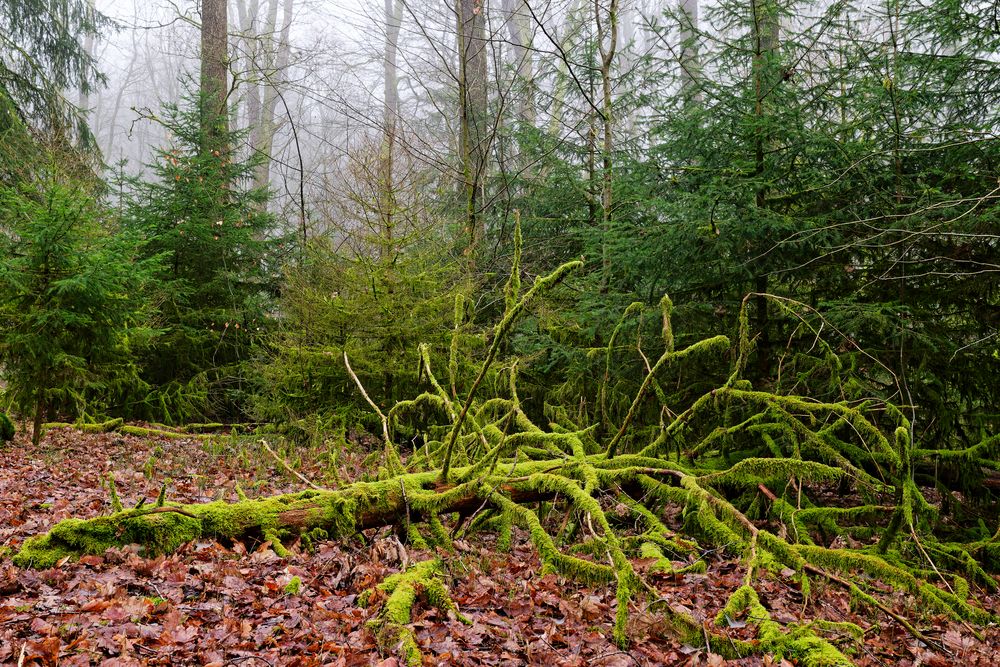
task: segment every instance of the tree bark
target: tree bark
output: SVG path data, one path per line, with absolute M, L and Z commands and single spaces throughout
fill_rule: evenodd
M 475 252 L 482 234 L 481 220 L 482 192 L 486 169 L 488 143 L 487 112 L 487 59 L 485 33 L 485 0 L 457 0 L 457 24 L 459 65 L 460 149 L 462 164 L 462 185 L 465 202 L 465 218 L 466 254 L 469 274 L 475 270 Z
M 519 85 L 520 98 L 518 104 L 518 117 L 525 123 L 534 124 L 536 116 L 534 89 L 533 39 L 529 21 L 529 13 L 525 0 L 504 0 L 503 7 L 511 48 L 511 59 L 514 65 Z
M 701 98 L 700 89 L 701 66 L 698 47 L 699 11 L 699 0 L 680 0 L 679 6 L 681 15 L 680 36 L 681 53 L 680 58 L 682 92 L 685 103 L 700 102 Z
M 271 0 L 267 31 L 264 37 L 264 94 L 255 148 L 263 158 L 255 173 L 255 186 L 259 188 L 267 188 L 270 182 L 270 171 L 274 146 L 274 138 L 278 125 L 275 120 L 280 88 L 284 85 L 286 73 L 290 59 L 290 29 L 293 17 L 294 0 L 284 0 L 282 8 L 282 18 L 281 29 L 276 45 L 273 36 L 277 28 L 277 12 L 278 0 Z
M 228 133 L 228 112 L 227 108 L 228 88 L 228 15 L 227 0 L 202 0 L 201 53 L 200 87 L 203 105 L 202 110 L 203 153 L 208 154 L 215 152 L 221 155 L 229 151 L 225 143 L 225 138 Z
M 239 0 L 236 4 L 243 60 L 241 68 L 249 83 L 243 87 L 242 100 L 245 106 L 246 118 L 246 126 L 250 128 L 250 146 L 256 151 L 259 144 L 259 128 L 261 113 L 261 85 L 259 77 L 253 75 L 260 69 L 261 49 L 258 20 L 262 0 Z
M 614 124 L 612 89 L 612 66 L 617 51 L 618 39 L 618 0 L 611 0 L 607 12 L 606 20 L 601 17 L 601 0 L 595 0 L 594 8 L 599 50 L 601 58 L 600 68 L 602 87 L 601 117 L 602 123 L 602 170 L 601 203 L 602 259 L 602 291 L 606 291 L 609 287 L 611 265 L 608 248 L 610 240 L 613 197 L 613 161 L 612 157 Z
M 767 99 L 774 92 L 775 80 L 775 63 L 771 62 L 776 55 L 779 45 L 780 19 L 775 4 L 770 0 L 751 0 L 754 44 L 753 65 L 753 80 L 755 100 L 754 112 L 756 124 L 754 142 L 755 176 L 759 179 L 755 195 L 755 205 L 759 219 L 766 215 L 767 201 L 767 188 L 761 182 L 767 169 L 766 148 L 769 139 L 764 128 L 767 114 Z M 753 288 L 757 293 L 755 323 L 759 336 L 757 345 L 760 375 L 765 378 L 770 372 L 771 341 L 767 299 L 762 295 L 768 292 L 768 275 L 764 273 L 755 276 Z M 770 243 L 765 236 L 765 245 Z
M 379 215 L 382 221 L 382 237 L 380 244 L 382 259 L 388 259 L 394 255 L 395 219 L 396 208 L 394 162 L 400 109 L 399 104 L 398 77 L 398 39 L 401 28 L 402 10 L 401 0 L 384 0 L 385 40 L 384 50 L 383 111 L 383 139 L 380 158 L 380 180 L 378 198 Z

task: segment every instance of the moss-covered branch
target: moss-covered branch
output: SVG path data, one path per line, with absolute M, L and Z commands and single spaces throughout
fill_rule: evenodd
M 655 377 L 676 360 L 727 356 L 730 341 L 721 335 L 674 350 L 669 300 L 663 301 L 663 352 L 644 378 L 619 429 L 605 438 L 599 424 L 579 424 L 558 407 L 545 413 L 555 422 L 546 430 L 532 422 L 517 393 L 517 362 L 512 360 L 494 395 L 480 400 L 478 392 L 517 316 L 531 300 L 575 268 L 571 262 L 541 280 L 519 299 L 516 279 L 505 290 L 507 308 L 484 361 L 463 402 L 456 400 L 456 363 L 449 363 L 448 388 L 435 379 L 426 347 L 419 352 L 426 392 L 384 411 L 368 399 L 380 418 L 385 462 L 378 480 L 275 497 L 177 506 L 162 497 L 154 508 L 119 511 L 109 516 L 67 520 L 23 544 L 14 561 L 23 566 L 48 567 L 60 561 L 129 544 L 140 544 L 150 553 L 167 553 L 196 538 L 269 542 L 283 555 L 298 541 L 346 537 L 368 528 L 392 525 L 416 543 L 451 546 L 446 517 L 458 511 L 465 531 L 496 529 L 501 547 L 510 545 L 513 525 L 523 529 L 540 556 L 543 569 L 592 585 L 615 585 L 617 601 L 614 640 L 625 645 L 629 610 L 647 591 L 632 562 L 636 558 L 653 558 L 655 571 L 677 572 L 707 567 L 695 554 L 706 548 L 728 551 L 744 560 L 744 584 L 722 608 L 719 618 L 745 615 L 758 632 L 757 642 L 728 642 L 683 615 L 667 611 L 669 624 L 683 637 L 695 635 L 726 654 L 771 653 L 812 665 L 847 665 L 850 660 L 825 637 L 829 631 L 857 635 L 857 627 L 811 622 L 786 627 L 772 620 L 760 598 L 759 578 L 787 568 L 794 572 L 807 600 L 811 579 L 823 578 L 847 589 L 854 599 L 922 639 L 916 626 L 880 600 L 887 589 L 906 593 L 926 608 L 963 622 L 981 624 L 993 620 L 975 601 L 969 582 L 986 583 L 1000 566 L 1000 532 L 965 543 L 955 538 L 941 539 L 932 532 L 937 511 L 914 480 L 915 461 L 977 462 L 994 455 L 1000 441 L 989 437 L 971 448 L 941 453 L 914 445 L 904 416 L 889 406 L 859 402 L 828 402 L 756 389 L 740 377 L 752 344 L 743 322 L 733 373 L 715 388 L 694 399 L 654 433 L 635 429 L 643 404 L 663 399 Z M 442 601 L 438 565 L 428 561 L 382 585 L 387 598 L 377 629 L 413 665 L 420 658 L 407 624 L 412 603 L 420 594 Z M 435 422 L 424 445 L 405 460 L 395 439 L 412 419 L 429 419 Z M 832 548 L 830 538 L 848 531 L 868 530 L 866 546 L 852 549 Z M 544 514 L 528 504 L 541 501 L 559 510 Z M 615 336 L 604 352 L 607 377 Z M 684 526 L 667 524 L 674 513 L 682 516 Z M 456 330 L 462 321 L 456 306 Z

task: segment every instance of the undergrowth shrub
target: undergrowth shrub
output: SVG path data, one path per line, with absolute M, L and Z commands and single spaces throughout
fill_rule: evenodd
M 156 348 L 140 359 L 144 377 L 153 389 L 129 407 L 128 416 L 172 424 L 206 420 L 242 420 L 249 398 L 248 366 L 254 346 L 268 333 L 282 264 L 293 244 L 266 208 L 269 192 L 254 186 L 253 177 L 260 157 L 242 158 L 233 150 L 205 150 L 200 101 L 192 97 L 179 106 L 165 105 L 162 121 L 170 132 L 171 142 L 158 150 L 150 167 L 154 179 L 133 182 L 133 196 L 127 207 L 127 224 L 146 240 L 149 255 L 161 255 L 166 259 L 156 276 L 158 283 L 156 325 L 162 332 Z M 244 132 L 231 132 L 218 139 L 222 145 L 238 146 Z
M 304 264 L 287 269 L 277 330 L 258 347 L 255 374 L 257 382 L 253 406 L 255 419 L 288 425 L 306 435 L 317 420 L 378 425 L 344 364 L 345 351 L 355 372 L 375 402 L 384 407 L 420 392 L 419 345 L 428 342 L 438 366 L 447 368 L 455 321 L 457 299 L 462 365 L 468 364 L 469 350 L 481 345 L 481 339 L 467 331 L 467 313 L 461 280 L 454 271 L 424 255 L 401 257 L 392 264 L 337 254 L 329 240 L 319 240 L 310 244 Z
M 12 441 L 16 433 L 15 427 L 12 421 L 6 413 L 0 411 L 0 442 L 7 442 Z

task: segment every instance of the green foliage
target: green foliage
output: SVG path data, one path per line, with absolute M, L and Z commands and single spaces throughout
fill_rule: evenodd
M 198 100 L 187 100 L 184 107 L 165 106 L 162 122 L 171 133 L 171 145 L 160 149 L 152 166 L 154 181 L 134 182 L 134 194 L 127 210 L 127 226 L 145 240 L 147 256 L 161 256 L 165 259 L 156 275 L 159 284 L 157 325 L 163 332 L 155 351 L 141 359 L 144 379 L 155 388 L 142 402 L 131 406 L 131 415 L 169 423 L 181 423 L 211 417 L 239 421 L 250 391 L 245 365 L 251 358 L 253 349 L 267 331 L 281 263 L 289 248 L 287 239 L 277 235 L 274 218 L 266 212 L 267 192 L 251 187 L 255 160 L 240 160 L 228 151 L 204 152 Z M 241 135 L 231 132 L 224 143 L 234 146 Z
M 23 414 L 35 416 L 35 439 L 45 414 L 83 415 L 126 409 L 127 403 L 145 389 L 134 356 L 151 342 L 156 332 L 148 326 L 150 312 L 145 290 L 159 265 L 159 256 L 148 252 L 129 232 L 117 229 L 114 220 L 80 184 L 67 181 L 54 172 L 38 182 L 0 191 L 0 361 L 7 384 L 5 396 Z
M 389 405 L 418 393 L 421 365 L 419 343 L 429 343 L 435 362 L 444 365 L 453 336 L 454 304 L 463 287 L 457 274 L 427 252 L 416 250 L 386 263 L 359 255 L 351 259 L 337 254 L 329 241 L 320 239 L 310 244 L 303 265 L 287 267 L 280 308 L 282 314 L 276 331 L 261 348 L 255 370 L 257 379 L 254 409 L 256 418 L 279 423 L 295 423 L 316 414 L 326 421 L 334 417 L 343 420 L 346 406 L 360 407 L 347 415 L 352 423 L 371 417 L 343 363 L 343 353 L 347 353 L 353 368 L 371 396 L 379 405 Z M 459 330 L 455 343 L 464 351 L 477 345 L 474 337 Z
M 1 0 L 0 5 L 0 179 L 9 185 L 12 177 L 34 172 L 35 166 L 30 163 L 31 154 L 18 155 L 18 148 L 33 147 L 34 139 L 26 128 L 40 129 L 51 135 L 75 136 L 89 142 L 89 133 L 78 110 L 67 99 L 66 91 L 78 89 L 88 94 L 104 77 L 97 71 L 95 58 L 83 47 L 82 41 L 87 37 L 95 37 L 112 25 L 88 0 Z
M 982 485 L 983 468 L 957 455 L 1000 428 L 996 377 L 1000 364 L 995 335 L 999 294 L 995 274 L 996 169 L 1000 144 L 986 139 L 998 124 L 1000 68 L 992 57 L 1000 43 L 970 4 L 948 0 L 905 0 L 864 7 L 785 0 L 724 0 L 706 7 L 701 26 L 691 29 L 692 52 L 714 69 L 693 82 L 672 51 L 651 50 L 636 66 L 646 80 L 634 83 L 622 72 L 619 88 L 635 90 L 649 110 L 614 142 L 613 216 L 608 229 L 599 224 L 598 189 L 593 165 L 603 157 L 587 139 L 600 119 L 586 98 L 587 79 L 580 88 L 560 70 L 540 70 L 536 76 L 555 91 L 550 127 L 521 123 L 515 136 L 528 166 L 504 182 L 524 225 L 523 267 L 528 274 L 577 256 L 597 258 L 571 286 L 581 297 L 564 292 L 530 314 L 512 338 L 510 347 L 521 358 L 522 396 L 527 412 L 537 419 L 547 403 L 564 409 L 577 424 L 616 428 L 629 413 L 637 427 L 656 428 L 662 405 L 687 404 L 715 382 L 720 364 L 701 363 L 670 369 L 649 392 L 664 394 L 630 409 L 646 369 L 665 349 L 655 323 L 656 298 L 671 294 L 673 326 L 693 341 L 741 327 L 740 376 L 758 387 L 834 401 L 870 398 L 917 407 L 919 449 L 943 451 L 932 479 L 975 503 L 994 502 L 996 494 Z M 563 47 L 577 63 L 592 63 L 594 44 L 571 13 Z M 661 45 L 675 43 L 681 16 L 671 8 L 651 27 Z M 514 252 L 508 219 L 492 226 L 503 264 Z M 886 46 L 878 26 L 894 25 L 895 43 L 882 59 L 871 56 Z M 626 94 L 615 100 L 615 120 L 624 123 L 634 101 Z M 641 303 L 643 311 L 620 317 L 630 303 Z

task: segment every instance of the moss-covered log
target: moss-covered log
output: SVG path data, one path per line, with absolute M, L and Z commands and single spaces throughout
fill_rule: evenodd
M 677 349 L 664 302 L 664 353 L 650 369 L 620 428 L 597 437 L 600 425 L 576 425 L 564 410 L 547 430 L 535 424 L 522 408 L 516 386 L 516 365 L 512 365 L 506 390 L 480 400 L 476 392 L 495 354 L 491 352 L 462 404 L 435 377 L 427 355 L 422 355 L 421 371 L 429 391 L 384 412 L 372 403 L 382 423 L 382 465 L 377 481 L 261 499 L 129 510 L 104 517 L 66 520 L 23 545 L 14 562 L 37 567 L 131 543 L 143 544 L 150 553 L 168 552 L 193 539 L 268 540 L 281 555 L 290 541 L 344 537 L 374 526 L 395 525 L 412 543 L 448 545 L 451 538 L 439 516 L 459 511 L 466 531 L 496 529 L 501 547 L 510 543 L 513 525 L 524 530 L 539 553 L 544 570 L 594 585 L 614 584 L 617 601 L 614 640 L 626 645 L 629 604 L 651 591 L 632 566 L 634 557 L 653 557 L 658 568 L 674 570 L 673 562 L 703 547 L 727 551 L 744 559 L 745 582 L 725 605 L 718 619 L 746 614 L 759 633 L 756 642 L 733 642 L 680 613 L 663 611 L 679 636 L 735 658 L 759 651 L 789 657 L 807 665 L 846 665 L 850 659 L 827 639 L 826 634 L 857 636 L 856 626 L 816 622 L 783 626 L 769 617 L 755 582 L 770 572 L 793 571 L 807 600 L 813 578 L 823 578 L 849 590 L 852 598 L 931 644 L 912 624 L 880 600 L 887 589 L 909 593 L 923 608 L 964 623 L 984 624 L 994 619 L 971 598 L 971 583 L 995 588 L 992 573 L 1000 567 L 1000 531 L 967 541 L 934 533 L 937 511 L 914 481 L 914 466 L 935 456 L 912 443 L 910 424 L 898 409 L 878 402 L 827 402 L 755 389 L 741 375 L 752 345 L 744 312 L 733 367 L 728 379 L 680 409 L 656 429 L 637 430 L 632 426 L 646 401 L 664 401 L 657 375 L 670 365 L 728 358 L 729 340 L 720 336 Z M 439 422 L 422 426 L 431 435 L 405 462 L 393 437 L 410 419 L 427 419 L 426 406 Z M 389 622 L 398 640 L 406 608 L 426 571 L 396 579 Z M 528 504 L 542 499 L 559 505 L 565 519 L 554 526 Z M 977 461 L 996 450 L 996 439 L 950 456 Z M 508 293 L 508 311 L 497 334 L 506 333 L 525 302 Z M 683 536 L 666 526 L 666 505 L 683 510 Z M 862 547 L 836 549 L 830 541 L 837 535 L 854 536 Z M 554 282 L 552 276 L 539 281 L 525 299 Z M 410 645 L 403 658 L 415 661 Z
M 173 552 L 185 543 L 202 538 L 230 541 L 271 541 L 279 551 L 283 545 L 305 535 L 315 535 L 317 530 L 330 539 L 348 537 L 362 530 L 410 521 L 423 523 L 433 514 L 456 512 L 470 513 L 483 506 L 494 489 L 480 484 L 441 486 L 434 473 L 414 473 L 381 481 L 353 484 L 338 490 L 309 490 L 294 494 L 227 502 L 182 505 L 169 503 L 156 507 L 132 509 L 89 519 L 70 518 L 58 523 L 46 534 L 28 539 L 14 557 L 15 564 L 24 567 L 47 568 L 67 558 L 75 559 L 85 555 L 100 555 L 110 548 L 131 545 L 142 545 L 150 555 Z M 517 503 L 550 499 L 550 492 L 512 487 L 504 489 Z M 545 463 L 532 462 L 519 465 L 508 471 L 513 476 L 527 475 L 544 467 Z
M 118 432 L 133 436 L 171 439 L 211 439 L 217 437 L 216 432 L 224 428 L 223 424 L 192 424 L 175 428 L 159 425 L 152 427 L 142 427 L 130 424 L 125 424 L 121 417 L 107 421 L 90 423 L 82 422 L 49 422 L 42 425 L 42 433 L 55 429 L 70 428 L 86 433 L 101 433 Z
M 48 422 L 42 425 L 42 431 L 46 432 L 53 429 L 68 428 L 73 428 L 85 433 L 103 433 L 115 431 L 121 428 L 124 423 L 122 419 L 118 418 L 103 422 L 87 423 Z

